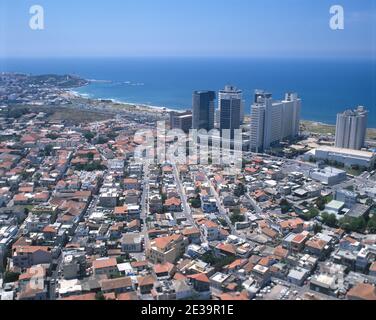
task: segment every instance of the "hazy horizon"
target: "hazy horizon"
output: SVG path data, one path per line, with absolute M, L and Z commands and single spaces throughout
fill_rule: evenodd
M 186 2 L 167 0 L 109 1 L 103 2 L 87 3 L 70 0 L 59 2 L 48 0 L 40 0 L 37 4 L 43 6 L 45 19 L 44 30 L 32 30 L 29 26 L 30 15 L 29 8 L 36 3 L 28 0 L 2 0 L 0 4 L 0 39 L 0 58 L 45 58 L 58 57 L 65 58 L 112 57 L 117 58 L 146 57 L 180 57 L 279 58 L 375 58 L 376 12 L 375 1 L 364 1 L 342 0 L 340 4 L 344 7 L 345 26 L 344 30 L 332 30 L 329 26 L 331 6 L 337 4 L 327 0 L 317 1 L 283 0 L 235 0 L 230 3 L 223 0 L 193 0 Z

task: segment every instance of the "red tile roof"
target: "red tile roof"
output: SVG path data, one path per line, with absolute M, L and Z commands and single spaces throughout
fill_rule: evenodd
M 116 258 L 109 258 L 107 259 L 98 259 L 94 261 L 93 262 L 93 268 L 96 269 L 106 268 L 113 267 L 117 266 L 117 263 Z
M 193 279 L 196 281 L 207 283 L 211 282 L 210 281 L 209 279 L 205 273 L 198 273 L 200 274 L 190 275 L 189 274 L 188 278 Z

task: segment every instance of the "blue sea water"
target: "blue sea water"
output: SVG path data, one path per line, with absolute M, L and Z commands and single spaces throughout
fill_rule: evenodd
M 52 73 L 65 74 L 75 74 L 88 79 L 103 80 L 75 90 L 93 98 L 112 99 L 127 102 L 147 104 L 174 109 L 191 109 L 192 90 L 219 90 L 227 84 L 232 84 L 243 90 L 246 103 L 246 113 L 250 113 L 251 96 L 255 89 L 264 89 L 272 93 L 275 99 L 281 99 L 287 91 L 297 91 L 303 101 L 302 118 L 331 124 L 335 123 L 338 112 L 361 105 L 370 110 L 369 127 L 376 127 L 376 60 L 294 59 L 226 58 L 86 58 L 74 58 L 52 59 L 12 59 L 0 60 L 0 71 L 40 74 Z

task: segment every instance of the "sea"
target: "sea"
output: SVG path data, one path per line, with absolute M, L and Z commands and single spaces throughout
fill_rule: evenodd
M 217 91 L 230 84 L 242 89 L 246 106 L 245 112 L 249 115 L 254 89 L 263 89 L 273 94 L 273 98 L 277 100 L 284 97 L 285 92 L 297 92 L 302 100 L 302 119 L 331 124 L 336 124 L 336 113 L 362 105 L 370 111 L 368 127 L 376 128 L 376 59 L 345 59 L 301 58 L 297 59 L 259 58 L 197 58 L 166 57 L 160 58 L 138 57 L 136 58 L 42 58 L 34 59 L 18 58 L 0 59 L 0 72 L 17 72 L 33 74 L 74 74 L 92 81 L 89 85 L 73 90 L 81 94 L 94 99 L 112 99 L 117 101 L 149 105 L 168 109 L 181 110 L 191 109 L 193 90 L 212 90 Z

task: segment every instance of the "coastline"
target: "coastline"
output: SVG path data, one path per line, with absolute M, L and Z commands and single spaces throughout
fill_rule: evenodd
M 132 112 L 132 111 L 137 112 L 156 113 L 160 116 L 164 116 L 170 112 L 181 112 L 185 110 L 181 109 L 176 109 L 169 107 L 157 106 L 148 104 L 131 102 L 119 100 L 111 98 L 93 98 L 90 94 L 76 91 L 73 88 L 66 91 L 66 92 L 71 98 L 76 99 L 82 99 L 94 102 L 99 104 L 107 102 L 112 104 L 112 107 L 119 109 L 123 109 Z M 301 119 L 301 125 L 305 128 L 311 133 L 322 134 L 331 136 L 335 136 L 336 125 L 320 121 L 305 119 Z M 376 140 L 376 128 L 367 128 L 367 138 L 371 140 Z M 88 83 L 88 84 L 97 82 L 100 83 L 111 83 L 111 80 L 107 80 L 85 79 Z M 189 111 L 189 108 L 185 109 Z
M 89 95 L 91 94 L 82 93 L 75 91 L 71 89 L 66 92 L 71 95 L 72 98 L 84 99 L 94 101 L 99 103 L 103 102 L 107 102 L 107 101 L 113 104 L 120 106 L 129 107 L 133 107 L 138 108 L 147 109 L 151 112 L 155 112 L 156 111 L 161 113 L 172 112 L 180 112 L 183 110 L 168 108 L 169 107 L 156 106 L 147 104 L 139 103 L 128 102 L 110 98 L 111 99 L 99 98 L 94 98 Z
M 124 106 L 125 108 L 134 107 L 137 109 L 146 109 L 150 112 L 166 113 L 171 112 L 181 112 L 185 110 L 179 109 L 174 109 L 170 107 L 165 107 L 146 104 L 123 101 L 115 99 L 108 99 L 94 98 L 89 95 L 91 94 L 82 93 L 72 90 L 68 90 L 68 93 L 72 95 L 73 98 L 85 99 L 98 102 L 103 102 L 108 101 L 118 106 Z M 336 125 L 327 123 L 320 121 L 306 119 L 302 119 L 301 122 L 304 125 L 308 124 L 312 127 L 317 127 L 318 130 L 323 127 L 328 129 L 328 131 L 335 130 Z M 371 135 L 376 137 L 376 128 L 368 128 L 369 131 L 373 131 L 375 132 Z M 98 79 L 94 81 L 99 81 Z

